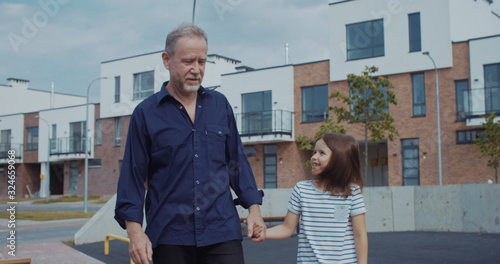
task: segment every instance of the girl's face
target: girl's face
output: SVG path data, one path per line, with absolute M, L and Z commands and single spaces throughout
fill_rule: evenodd
M 321 139 L 316 142 L 316 143 L 313 155 L 311 158 L 312 170 L 313 175 L 317 175 L 321 173 L 327 166 L 331 156 L 332 152 L 322 139 Z

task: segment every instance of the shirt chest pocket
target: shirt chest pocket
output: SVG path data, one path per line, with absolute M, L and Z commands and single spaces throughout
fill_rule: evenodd
M 335 221 L 344 222 L 348 221 L 348 220 L 350 209 L 348 205 L 335 205 L 334 208 L 334 217 Z
M 209 147 L 208 151 L 212 160 L 220 162 L 226 162 L 226 140 L 230 130 L 226 127 L 215 125 L 206 125 L 206 134 L 207 146 Z

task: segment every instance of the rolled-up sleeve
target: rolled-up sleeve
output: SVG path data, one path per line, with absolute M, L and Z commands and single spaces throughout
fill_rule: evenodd
M 126 146 L 119 178 L 117 190 L 117 197 L 115 211 L 115 218 L 122 228 L 125 228 L 125 220 L 137 222 L 142 224 L 143 220 L 143 212 L 145 192 L 145 183 L 147 179 L 150 159 L 150 140 L 147 134 L 147 130 L 144 117 L 140 108 L 136 108 L 131 117 L 127 138 Z
M 262 197 L 260 192 L 258 191 L 253 173 L 249 163 L 240 137 L 237 128 L 235 118 L 230 105 L 227 101 L 228 123 L 228 127 L 230 131 L 227 140 L 226 145 L 228 156 L 226 158 L 228 162 L 228 169 L 231 187 L 239 198 L 240 203 L 245 209 L 255 204 L 262 204 Z

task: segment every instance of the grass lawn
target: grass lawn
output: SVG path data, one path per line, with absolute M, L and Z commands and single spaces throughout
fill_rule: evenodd
M 37 221 L 60 220 L 65 219 L 86 218 L 91 218 L 96 212 L 90 212 L 86 213 L 79 211 L 19 211 L 15 213 L 16 220 L 32 220 Z M 0 218 L 9 219 L 10 215 L 10 212 L 6 211 L 4 212 L 0 212 Z

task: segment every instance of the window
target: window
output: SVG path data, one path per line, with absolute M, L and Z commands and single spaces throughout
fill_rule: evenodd
M 120 76 L 116 76 L 115 79 L 115 97 L 114 102 L 116 103 L 120 102 Z
M 57 126 L 56 124 L 52 124 L 51 139 L 50 141 L 51 153 L 57 151 Z
M 402 142 L 402 156 L 403 178 L 403 186 L 407 186 L 420 185 L 419 178 L 419 139 L 404 139 L 400 142 Z
M 74 122 L 70 123 L 69 152 L 72 153 L 85 153 L 86 147 L 87 137 L 86 128 L 86 124 L 85 120 L 80 122 Z
M 457 141 L 456 139 L 457 144 L 475 144 L 474 139 L 478 138 L 481 136 L 479 134 L 485 131 L 483 130 L 485 129 L 477 129 L 475 130 L 458 131 L 456 132 L 457 136 Z
M 468 80 L 462 80 L 458 81 L 455 81 L 456 99 L 456 120 L 459 121 L 465 121 L 467 115 L 469 111 L 468 92 Z
M 101 159 L 91 159 L 93 160 L 88 160 L 88 168 L 101 168 L 102 164 L 101 163 Z
M 346 30 L 347 60 L 352 60 L 375 57 L 384 56 L 384 34 L 383 19 L 346 25 Z
M 29 151 L 38 150 L 38 127 L 30 127 L 32 128 L 27 128 L 27 139 L 26 150 Z
M 264 145 L 264 188 L 277 188 L 277 145 Z
M 413 14 L 409 14 L 408 16 L 409 30 L 409 48 L 410 52 L 422 51 L 421 50 L 421 34 L 420 17 L 420 13 L 415 13 Z
M 485 91 L 485 109 L 487 115 L 491 112 L 500 113 L 500 63 L 495 64 L 487 65 L 484 66 Z
M 413 116 L 416 117 L 424 116 L 426 115 L 425 96 L 425 88 L 424 73 L 418 73 L 416 74 L 412 74 L 412 79 L 413 101 Z
M 323 121 L 328 119 L 328 111 L 326 111 L 328 104 L 328 85 L 322 85 L 320 86 L 308 87 L 302 88 L 302 122 L 318 122 Z
M 351 112 L 353 115 L 355 106 L 358 101 L 358 100 L 362 100 L 369 98 L 372 94 L 370 90 L 365 91 L 364 94 L 360 95 L 358 90 L 354 90 L 353 93 L 350 90 L 350 98 L 354 98 L 352 103 L 350 107 Z M 384 112 L 388 112 L 389 110 L 389 106 L 387 92 L 386 94 L 387 87 L 378 86 L 378 90 L 382 89 L 384 92 L 384 94 L 385 106 L 383 110 Z M 375 102 L 371 102 L 370 105 L 370 110 L 374 108 L 374 106 Z M 374 78 L 373 81 L 377 82 L 377 78 Z M 361 113 L 361 117 L 365 116 Z M 359 98 L 360 99 L 357 99 L 358 97 L 355 96 L 359 96 Z M 348 84 L 351 85 L 351 83 Z
M 2 130 L 0 134 L 1 134 L 0 141 L 0 158 L 7 158 L 8 154 L 8 152 L 11 148 L 11 130 L 9 129 L 7 130 Z
M 102 145 L 102 135 L 103 137 L 102 130 L 102 120 L 100 119 L 98 120 L 96 120 L 96 124 L 95 139 L 95 144 L 98 145 Z
M 140 100 L 146 98 L 150 96 L 154 93 L 154 71 L 147 71 L 149 72 L 138 73 L 133 75 L 134 79 L 133 90 L 133 100 Z
M 264 92 L 259 92 L 244 94 L 242 94 L 242 129 L 241 133 L 246 134 L 270 132 L 272 131 L 272 91 L 262 91 Z
M 254 145 L 246 145 L 245 147 L 244 145 L 245 152 L 248 158 L 249 157 L 256 156 L 256 146 Z
M 120 117 L 116 117 L 115 120 L 115 146 L 121 146 L 121 119 Z

